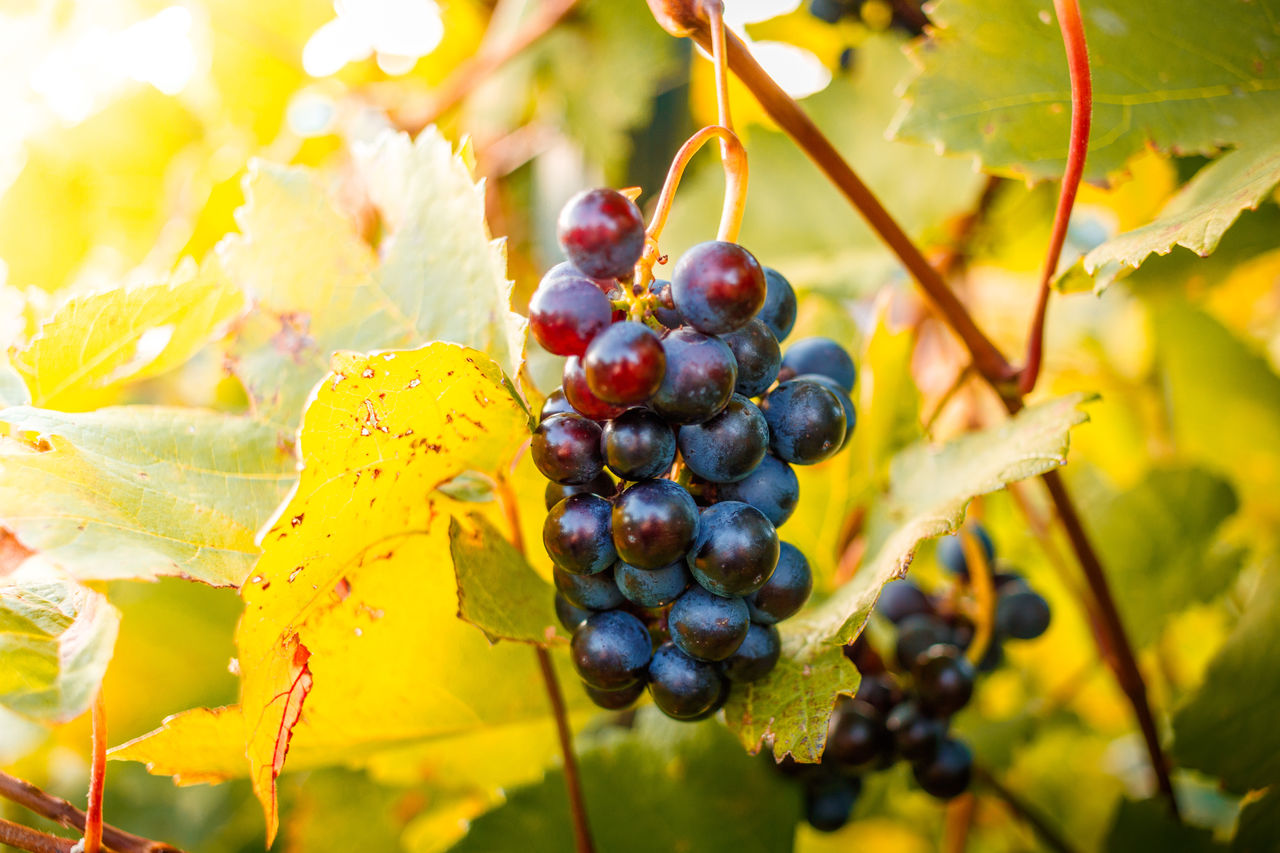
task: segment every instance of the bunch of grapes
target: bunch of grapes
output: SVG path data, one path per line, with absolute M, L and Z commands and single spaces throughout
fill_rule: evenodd
M 921 10 L 922 0 L 810 0 L 809 9 L 812 16 L 827 23 L 835 24 L 844 19 L 859 20 L 877 29 L 891 26 L 913 35 L 920 35 L 927 20 Z
M 627 708 L 648 688 L 655 704 L 673 719 L 698 720 L 717 712 L 735 683 L 751 682 L 771 672 L 781 652 L 777 623 L 795 613 L 811 594 L 812 578 L 806 558 L 776 533 L 798 505 L 798 482 L 791 466 L 815 464 L 845 446 L 854 428 L 854 363 L 835 342 L 820 337 L 798 341 L 783 356 L 779 344 L 794 326 L 797 300 L 788 281 L 733 242 L 711 241 L 694 246 L 676 263 L 670 280 L 640 286 L 633 272 L 647 244 L 640 212 L 632 201 L 614 190 L 596 189 L 570 199 L 557 221 L 559 241 L 569 259 L 547 272 L 530 302 L 530 330 L 545 350 L 566 357 L 562 385 L 548 397 L 530 445 L 534 463 L 548 479 L 543 543 L 553 562 L 559 619 L 572 634 L 571 659 L 591 698 L 605 709 Z
M 821 764 L 802 765 L 788 759 L 777 766 L 805 786 L 806 818 L 818 830 L 834 831 L 846 823 L 861 790 L 863 774 L 888 767 L 900 759 L 911 763 L 914 779 L 921 789 L 940 800 L 955 797 L 969 788 L 973 762 L 969 746 L 949 732 L 950 718 L 971 700 L 976 670 L 965 655 L 975 635 L 974 624 L 964 612 L 971 609 L 968 564 L 958 535 L 941 539 L 937 552 L 941 565 L 957 578 L 955 586 L 931 596 L 907 579 L 886 585 L 873 611 L 894 626 L 897 635 L 892 654 L 880 655 L 863 635 L 844 650 L 863 676 L 854 697 L 841 697 L 831 720 Z M 1000 570 L 992 573 L 996 596 L 992 636 L 976 671 L 983 672 L 996 668 L 1003 659 L 1002 644 L 1006 639 L 1029 640 L 1041 636 L 1049 628 L 1049 604 L 1015 571 Z M 991 567 L 995 564 L 995 548 L 989 535 L 980 525 L 970 528 Z

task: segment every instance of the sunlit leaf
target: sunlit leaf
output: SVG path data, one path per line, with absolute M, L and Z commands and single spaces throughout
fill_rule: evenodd
M 553 607 L 555 589 L 532 570 L 524 558 L 493 525 L 478 515 L 470 515 L 464 524 L 455 518 L 450 525 L 449 534 L 451 550 L 457 580 L 459 617 L 481 629 L 492 642 L 503 639 L 544 645 L 557 636 L 557 618 Z

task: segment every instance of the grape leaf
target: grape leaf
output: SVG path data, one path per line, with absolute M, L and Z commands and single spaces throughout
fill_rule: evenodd
M 1215 546 L 1216 532 L 1239 508 L 1235 493 L 1228 481 L 1198 468 L 1153 469 L 1141 483 L 1110 499 L 1082 502 L 1085 521 L 1120 598 L 1124 623 L 1134 641 L 1142 646 L 1157 639 L 1166 620 L 1195 602 L 1208 600 L 1226 590 L 1240 565 L 1242 555 L 1238 550 Z
M 29 405 L 31 401 L 30 391 L 26 386 L 21 376 L 7 360 L 0 360 L 0 409 L 11 406 Z
M 193 264 L 183 264 L 166 282 L 115 289 L 72 297 L 47 320 L 27 346 L 12 354 L 13 366 L 25 379 L 36 406 L 64 410 L 84 410 L 108 399 L 117 385 L 158 375 L 186 361 L 214 335 L 215 331 L 243 309 L 244 299 L 239 290 L 208 270 L 196 271 Z
M 762 761 L 744 755 L 724 729 L 712 722 L 692 724 L 667 720 L 651 709 L 641 709 L 632 731 L 607 730 L 595 744 L 580 744 L 579 768 L 589 821 L 597 848 L 608 853 L 723 850 L 768 853 L 791 850 L 795 824 L 799 819 L 799 789 Z M 450 850 L 454 853 L 519 849 L 528 853 L 560 853 L 574 846 L 562 771 L 554 770 L 539 783 L 509 791 L 505 804 L 472 821 L 468 835 Z
M 1275 74 L 1280 53 L 1280 7 L 1275 0 L 1226 0 L 1209 6 L 1197 0 L 1096 0 L 1081 6 L 1091 60 L 1094 100 L 1093 124 L 1085 178 L 1097 181 L 1121 170 L 1128 159 L 1150 144 L 1163 151 L 1211 155 L 1229 146 L 1273 140 L 1280 110 L 1280 78 Z M 924 142 L 949 152 L 976 155 L 985 168 L 1040 178 L 1056 178 L 1062 175 L 1069 136 L 1070 90 L 1064 49 L 1050 0 L 939 0 L 930 13 L 935 26 L 930 39 L 912 52 L 921 70 L 906 90 L 906 101 L 892 131 L 901 138 Z
M 1169 201 L 1154 221 L 1140 228 L 1116 236 L 1088 252 L 1077 266 L 1092 278 L 1094 291 L 1099 293 L 1116 280 L 1139 266 L 1150 254 L 1164 255 L 1180 245 L 1204 257 L 1216 250 L 1223 236 L 1244 210 L 1255 210 L 1280 181 L 1280 147 L 1252 145 L 1225 154 L 1204 168 Z M 1068 269 L 1060 281 L 1080 272 Z
M 1225 848 L 1215 843 L 1212 831 L 1187 825 L 1170 815 L 1164 800 L 1152 799 L 1137 801 L 1122 798 L 1116 811 L 1105 849 L 1111 853 L 1127 853 L 1134 850 L 1176 850 L 1182 853 L 1208 853 Z
M 101 595 L 75 583 L 50 580 L 11 578 L 0 583 L 0 656 L 6 663 L 0 674 L 0 704 L 25 715 L 63 723 L 87 711 L 96 694 L 111 657 L 119 623 L 119 613 Z
M 215 708 L 195 708 L 165 717 L 157 729 L 111 749 L 107 755 L 113 760 L 142 762 L 151 774 L 171 776 L 175 785 L 215 784 L 246 775 L 248 767 L 244 753 L 245 731 L 244 713 L 238 704 Z
M 236 586 L 245 578 L 256 556 L 255 533 L 283 497 L 296 475 L 292 447 L 278 447 L 274 428 L 247 418 L 193 409 L 137 406 L 105 408 L 92 413 L 68 414 L 21 406 L 0 411 L 0 525 L 67 573 L 80 579 L 151 578 L 161 575 L 180 575 L 215 585 Z
M 326 373 L 332 352 L 410 346 L 424 340 L 448 340 L 485 350 L 511 375 L 521 352 L 522 323 L 508 308 L 510 284 L 505 275 L 505 244 L 491 239 L 484 221 L 483 195 L 462 158 L 434 128 L 427 128 L 410 144 L 407 135 L 387 131 L 359 150 L 357 158 L 369 195 L 391 230 L 377 252 L 363 241 L 353 220 L 335 208 L 318 173 L 255 161 L 245 180 L 246 205 L 236 213 L 241 233 L 222 242 L 219 256 L 229 276 L 256 299 L 256 309 L 240 329 L 230 351 L 230 367 L 246 386 L 260 416 L 291 430 L 311 390 Z
M 832 708 L 839 685 L 849 685 L 849 675 L 829 672 L 844 667 L 838 647 L 858 636 L 884 583 L 905 574 L 921 541 L 954 531 L 961 524 L 967 504 L 974 497 L 1004 488 L 1009 483 L 1040 475 L 1065 463 L 1070 429 L 1088 418 L 1079 408 L 1088 395 L 1074 394 L 1029 407 L 1000 425 L 956 438 L 939 447 L 920 442 L 899 453 L 891 465 L 889 494 L 883 504 L 893 529 L 852 579 L 824 601 L 779 625 L 786 659 L 766 678 L 734 692 L 726 717 L 746 748 L 754 750 L 765 733 L 773 734 L 776 757 L 790 753 L 803 762 L 817 762 L 825 742 L 825 724 L 819 721 Z
M 1245 805 L 1240 814 L 1237 831 L 1231 846 L 1232 853 L 1266 853 L 1274 850 L 1275 842 L 1280 836 L 1280 787 L 1273 785 L 1265 794 L 1256 800 Z
M 492 643 L 502 639 L 545 645 L 556 638 L 558 621 L 554 607 L 555 589 L 534 571 L 522 556 L 483 515 L 468 515 L 465 527 L 456 517 L 451 521 L 449 535 L 458 591 L 458 617 L 481 629 Z

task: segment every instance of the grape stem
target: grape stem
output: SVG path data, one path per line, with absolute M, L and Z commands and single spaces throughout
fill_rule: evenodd
M 103 839 L 103 799 L 105 787 L 106 752 L 106 716 L 105 693 L 100 685 L 94 701 L 91 714 L 91 728 L 92 758 L 83 848 L 84 853 L 100 853 Z
M 87 823 L 86 814 L 67 801 L 49 794 L 32 784 L 0 771 L 0 796 L 64 827 L 71 828 L 84 832 Z M 118 853 L 181 853 L 175 847 L 128 833 L 104 822 L 102 838 L 107 848 Z
M 975 799 L 972 793 L 967 792 L 947 802 L 945 810 L 943 836 L 941 846 L 942 853 L 965 853 L 973 822 L 975 806 Z
M 1092 86 L 1087 44 L 1077 0 L 1054 0 L 1054 7 L 1066 50 L 1071 87 L 1072 110 L 1070 138 L 1066 165 L 1052 227 L 1050 242 L 1041 274 L 1039 295 L 1028 338 L 1026 361 L 1019 380 L 1019 392 L 1025 396 L 1034 389 L 1040 372 L 1043 357 L 1044 331 L 1053 275 L 1057 268 L 1065 240 L 1071 214 L 1083 173 L 1089 140 L 1092 114 Z
M 993 635 L 996 599 L 992 568 L 984 549 L 970 530 L 963 528 L 960 532 L 962 548 L 969 571 L 969 582 L 974 595 L 976 610 L 974 624 L 974 635 L 966 654 L 969 660 L 976 668 L 985 655 Z
M 1011 415 L 1025 406 L 1017 384 L 1018 372 L 983 332 L 942 277 L 806 113 L 756 62 L 746 47 L 733 33 L 726 33 L 727 63 L 778 126 L 801 148 L 897 256 L 970 353 L 975 368 L 999 396 Z M 1101 629 L 1099 647 L 1132 707 L 1140 727 L 1159 789 L 1168 801 L 1172 815 L 1179 814 L 1167 761 L 1160 744 L 1144 680 L 1099 559 L 1081 524 L 1072 499 L 1057 472 L 1049 472 L 1043 477 L 1096 603 Z M 706 50 L 710 43 L 709 23 L 694 0 L 646 0 L 656 20 L 671 35 L 691 38 Z
M 0 819 L 0 845 L 6 845 L 32 853 L 71 853 L 76 843 L 72 840 L 55 836 L 9 821 Z

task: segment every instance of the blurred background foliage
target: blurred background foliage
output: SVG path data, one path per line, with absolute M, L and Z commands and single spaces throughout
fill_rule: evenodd
M 1164 831 L 1168 849 L 1277 849 L 1280 735 L 1272 722 L 1280 695 L 1280 213 L 1264 126 L 1245 114 L 1250 133 L 1221 140 L 1237 149 L 1225 157 L 1184 126 L 1106 152 L 1081 193 L 1064 256 L 1063 283 L 1092 285 L 1112 240 L 1178 211 L 1178 188 L 1242 150 L 1251 158 L 1241 203 L 1208 198 L 1220 230 L 1205 259 L 1171 242 L 1108 289 L 1054 299 L 1040 397 L 1081 390 L 1099 393 L 1074 436 L 1066 474 L 1109 571 L 1175 758 L 1188 829 L 1164 826 L 1153 792 L 1128 706 L 1098 654 L 1082 607 L 1080 576 L 1034 480 L 977 500 L 969 510 L 993 531 L 1002 559 L 1022 570 L 1052 602 L 1056 620 L 1045 638 L 1009 649 L 1009 664 L 987 678 L 957 725 L 986 766 L 1082 849 L 1136 850 Z M 352 150 L 379 122 L 416 130 L 440 86 L 486 42 L 517 30 L 533 3 L 477 0 L 330 2 L 320 0 L 4 0 L 0 11 L 0 303 L 0 403 L 33 401 L 69 413 L 142 402 L 244 412 L 250 399 L 225 369 L 221 334 L 244 309 L 234 294 L 206 293 L 204 326 L 182 332 L 190 291 L 166 308 L 164 289 L 200 281 L 219 240 L 246 227 L 238 216 L 251 159 L 316 168 L 341 213 L 375 246 L 384 224 L 355 175 Z M 949 277 L 982 326 L 1007 353 L 1022 349 L 1057 190 L 1049 177 L 1067 139 L 1019 136 L 997 151 L 920 113 L 920 104 L 963 105 L 954 89 L 991 74 L 974 98 L 994 97 L 1011 69 L 973 68 L 974 56 L 915 50 L 914 66 L 888 3 L 867 0 L 862 14 L 829 25 L 793 2 L 736 23 L 757 42 L 801 49 L 793 69 L 807 110 Z M 965 355 L 888 253 L 805 158 L 737 85 L 730 91 L 752 165 L 743 243 L 802 291 L 798 334 L 830 334 L 859 354 L 861 423 L 851 452 L 803 474 L 803 507 L 786 532 L 812 559 L 824 591 L 854 576 L 877 526 L 874 510 L 894 454 L 921 436 L 940 440 L 1001 421 L 1000 403 L 978 382 L 961 381 Z M 558 260 L 553 222 L 562 202 L 585 185 L 640 186 L 651 203 L 675 148 L 715 111 L 709 63 L 659 29 L 640 0 L 583 0 L 555 30 L 492 74 L 438 120 L 446 139 L 467 143 L 492 233 L 505 238 L 513 308 L 521 312 L 542 271 Z M 453 765 L 405 754 L 282 776 L 282 850 L 446 850 L 475 818 L 459 850 L 565 849 L 564 797 L 548 734 L 535 726 L 495 743 L 453 745 L 465 785 L 416 771 Z M 588 713 L 577 716 L 593 818 L 614 849 L 668 849 L 632 835 L 671 815 L 671 799 L 610 801 L 607 788 L 724 787 L 679 825 L 699 850 L 729 824 L 742 831 L 732 850 L 785 847 L 797 814 L 796 794 L 739 749 L 717 723 L 674 727 L 642 713 L 628 732 Z M 151 583 L 95 582 L 123 617 L 105 684 L 113 745 L 149 732 L 169 713 L 236 702 L 233 632 L 242 608 L 235 591 L 167 577 Z M 264 828 L 246 780 L 179 788 L 132 762 L 112 763 L 106 792 L 110 822 L 199 851 L 259 850 Z M 799 828 L 797 850 L 933 850 L 944 831 L 945 811 L 895 772 L 872 777 L 849 827 L 830 837 Z M 158 286 L 128 312 L 153 312 L 162 337 L 139 335 L 103 382 L 79 383 L 63 352 L 41 355 L 45 323 L 70 304 L 99 317 L 96 293 Z M 52 728 L 0 709 L 0 766 L 74 800 L 83 796 L 89 736 L 85 717 Z M 687 173 L 662 245 L 671 256 L 714 233 L 723 181 L 710 146 Z M 940 45 L 1012 38 L 1002 23 L 1050 4 L 1003 0 L 980 27 L 984 3 L 939 2 Z M 1004 801 L 979 787 L 969 832 L 970 850 L 1014 851 L 1040 844 Z M 1144 10 L 1156 22 L 1181 14 L 1223 39 L 1206 5 L 1162 0 Z M 1019 44 L 1027 65 L 1059 68 L 1062 48 L 1038 32 Z M 1105 34 L 1094 48 L 1101 81 L 1126 72 Z M 944 583 L 927 545 L 911 571 L 924 587 Z M 531 352 L 531 369 L 545 394 L 558 367 Z M 903 90 L 923 57 L 926 70 L 905 120 Z M 531 506 L 541 502 L 538 481 L 526 471 L 516 481 Z M 1257 77 L 1280 75 L 1273 44 Z M 528 512 L 526 538 L 535 542 L 540 516 Z M 1114 2 L 1097 12 L 1131 13 L 1135 3 Z M 1075 261 L 1091 250 L 1104 252 L 1087 270 Z M 0 816 L 26 821 L 14 805 L 0 803 Z

